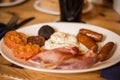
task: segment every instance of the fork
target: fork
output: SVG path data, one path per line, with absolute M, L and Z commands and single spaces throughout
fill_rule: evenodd
M 9 28 L 11 28 L 15 26 L 19 18 L 17 15 L 13 15 L 10 19 L 9 22 L 8 22 L 6 27 Z
M 19 18 L 17 15 L 13 15 L 8 22 L 5 29 L 0 33 L 0 41 L 5 34 L 7 32 L 11 30 L 12 30 L 12 29 L 16 24 Z

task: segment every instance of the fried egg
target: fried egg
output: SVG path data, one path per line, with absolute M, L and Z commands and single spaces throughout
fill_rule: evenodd
M 45 48 L 48 49 L 52 49 L 62 47 L 70 47 L 77 46 L 78 48 L 79 44 L 77 40 L 75 35 L 70 34 L 62 32 L 55 32 L 55 33 L 51 35 L 50 40 L 49 38 L 46 42 L 45 40 Z

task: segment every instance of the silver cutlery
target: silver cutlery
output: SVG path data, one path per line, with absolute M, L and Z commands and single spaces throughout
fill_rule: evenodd
M 7 32 L 11 30 L 13 30 L 17 29 L 25 24 L 30 21 L 34 19 L 36 17 L 30 17 L 24 20 L 17 24 L 17 22 L 19 18 L 17 15 L 13 15 L 9 21 L 5 28 L 3 28 L 3 31 L 1 27 L 1 31 L 3 32 L 0 32 L 0 39 L 2 39 L 2 38 L 5 34 Z

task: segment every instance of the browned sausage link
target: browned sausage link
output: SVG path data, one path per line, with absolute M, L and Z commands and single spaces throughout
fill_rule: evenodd
M 29 36 L 27 39 L 27 43 L 38 44 L 40 47 L 44 45 L 45 41 L 45 38 L 44 37 L 39 35 L 40 36 Z
M 98 54 L 98 57 L 100 61 L 104 61 L 108 59 L 109 57 L 110 59 L 110 55 L 112 54 L 110 54 L 112 50 L 113 46 L 114 48 L 114 43 L 113 42 L 109 42 L 105 44 Z
M 80 33 L 84 34 L 90 37 L 96 41 L 97 42 L 101 42 L 103 38 L 103 35 L 94 31 L 93 31 L 86 29 L 80 29 L 79 32 Z
M 77 38 L 79 41 L 89 49 L 94 50 L 92 51 L 96 52 L 98 48 L 98 46 L 94 41 L 94 40 L 87 36 L 83 34 L 79 33 L 78 32 Z

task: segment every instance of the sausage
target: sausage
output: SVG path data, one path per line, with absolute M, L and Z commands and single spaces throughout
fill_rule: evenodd
M 44 45 L 45 41 L 45 38 L 44 37 L 39 35 L 40 36 L 29 36 L 27 39 L 27 43 L 38 44 L 40 47 Z
M 95 42 L 94 40 L 87 36 L 83 34 L 79 33 L 78 33 L 77 37 L 78 41 L 79 41 L 89 49 L 94 51 L 95 53 L 97 51 L 98 47 L 98 46 Z
M 90 37 L 96 41 L 97 42 L 101 42 L 103 38 L 103 34 L 97 33 L 97 32 L 86 29 L 80 29 L 79 32 L 80 33 L 84 34 Z
M 110 59 L 110 55 L 112 54 L 110 54 L 114 46 L 114 43 L 113 42 L 109 42 L 105 44 L 98 54 L 98 57 L 100 61 L 104 61 L 108 59 L 109 57 Z

